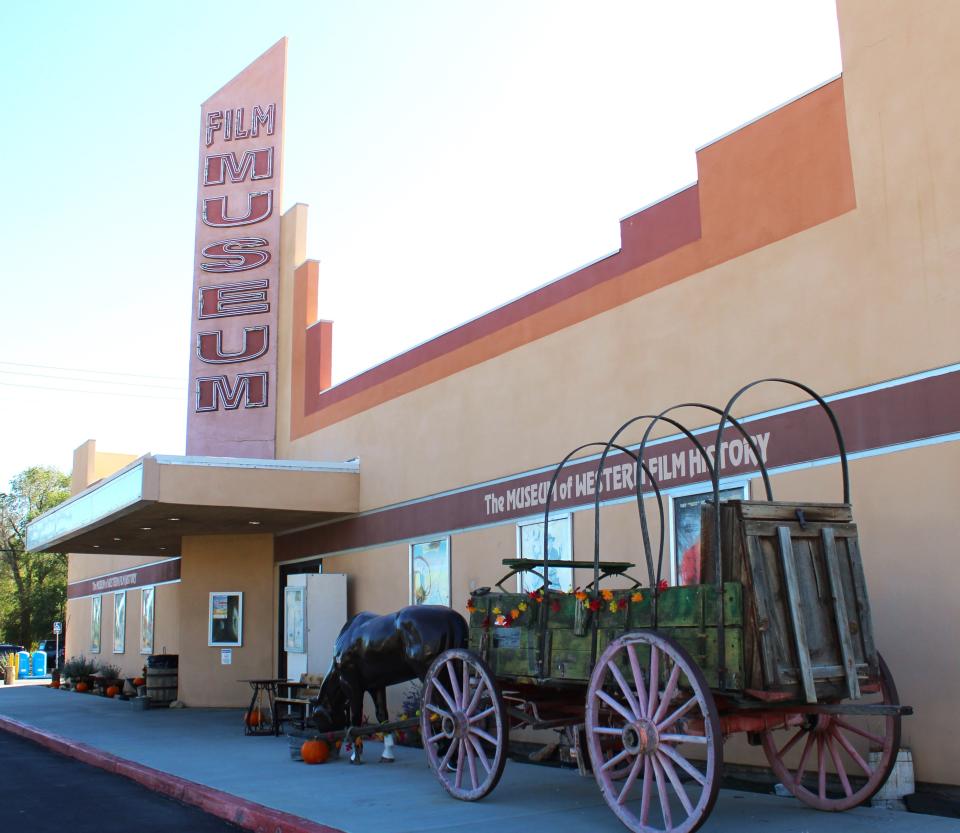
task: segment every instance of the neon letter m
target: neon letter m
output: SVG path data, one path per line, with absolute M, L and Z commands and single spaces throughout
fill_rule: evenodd
M 196 381 L 196 412 L 217 411 L 221 405 L 228 410 L 238 409 L 243 399 L 244 408 L 267 407 L 267 372 L 237 374 L 235 383 L 232 387 L 225 375 L 206 377 L 198 377 Z
M 235 153 L 231 152 L 223 154 L 206 156 L 204 166 L 204 186 L 224 185 L 228 176 L 232 183 L 238 183 L 247 179 L 256 180 L 271 178 L 273 173 L 274 147 L 244 151 L 239 164 Z

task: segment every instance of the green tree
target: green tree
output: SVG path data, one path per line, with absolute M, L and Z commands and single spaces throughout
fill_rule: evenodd
M 53 467 L 35 466 L 25 470 L 11 480 L 9 493 L 0 493 L 0 632 L 5 640 L 28 646 L 49 634 L 53 620 L 62 619 L 66 596 L 67 574 L 67 557 L 65 553 L 29 553 L 25 552 L 26 528 L 30 521 L 69 497 L 69 477 Z

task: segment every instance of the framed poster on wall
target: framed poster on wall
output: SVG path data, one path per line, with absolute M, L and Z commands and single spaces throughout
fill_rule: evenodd
M 140 648 L 140 654 L 152 654 L 154 638 L 154 617 L 155 587 L 146 587 L 141 590 Z
M 284 594 L 285 651 L 292 653 L 305 653 L 305 587 L 286 587 Z
M 90 649 L 91 653 L 100 653 L 101 647 L 101 621 L 102 597 L 98 595 L 91 597 L 90 601 L 91 607 L 91 618 Z
M 691 585 L 700 583 L 701 553 L 700 549 L 701 533 L 701 514 L 703 505 L 714 498 L 712 490 L 673 495 L 671 504 L 672 524 L 673 582 L 678 585 Z M 747 484 L 721 489 L 719 495 L 721 502 L 732 499 L 747 499 L 749 494 Z
M 573 561 L 572 533 L 571 516 L 567 514 L 550 518 L 548 530 L 548 556 L 550 560 Z M 544 523 L 542 519 L 518 523 L 517 528 L 517 558 L 542 560 L 544 551 L 543 543 Z M 550 587 L 565 592 L 571 592 L 573 588 L 573 569 L 550 567 L 548 577 Z M 543 584 L 542 576 L 530 572 L 518 574 L 518 592 L 529 592 L 539 589 Z
M 117 654 L 121 654 L 125 652 L 125 607 L 126 591 L 118 591 L 114 593 L 114 620 L 113 643 L 113 653 Z
M 451 591 L 450 556 L 450 542 L 449 538 L 410 544 L 410 557 L 411 601 L 414 604 L 440 605 L 449 606 Z
M 208 646 L 242 646 L 242 591 L 220 591 L 209 593 L 208 624 Z

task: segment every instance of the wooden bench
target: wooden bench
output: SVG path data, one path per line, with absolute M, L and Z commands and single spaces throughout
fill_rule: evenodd
M 275 700 L 277 719 L 281 724 L 285 721 L 297 724 L 299 728 L 304 729 L 312 701 L 319 693 L 321 684 L 324 679 L 323 675 L 303 673 L 300 678 L 299 682 L 290 682 L 278 684 L 278 689 L 281 693 L 286 692 L 285 696 L 277 696 Z

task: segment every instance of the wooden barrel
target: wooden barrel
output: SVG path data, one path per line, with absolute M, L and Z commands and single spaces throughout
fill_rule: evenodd
M 178 669 L 152 668 L 148 667 L 146 675 L 146 693 L 151 705 L 168 705 L 177 698 L 178 680 Z

